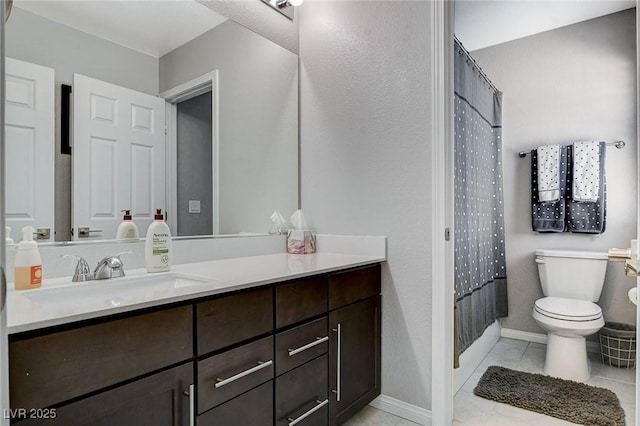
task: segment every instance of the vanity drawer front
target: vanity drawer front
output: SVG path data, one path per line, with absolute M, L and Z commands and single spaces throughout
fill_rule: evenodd
M 381 291 L 381 267 L 379 263 L 374 265 L 329 274 L 329 311 L 379 294 Z
M 328 425 L 328 355 L 324 355 L 277 378 L 275 387 L 276 391 L 275 424 L 279 426 L 286 426 L 293 421 L 305 417 L 297 424 L 307 426 L 324 426 Z
M 269 337 L 250 343 L 200 361 L 198 365 L 198 412 L 201 413 L 273 378 L 274 374 L 273 355 L 273 337 Z
M 273 291 L 271 287 L 266 287 L 199 303 L 196 305 L 197 319 L 197 337 L 198 355 L 205 354 L 272 331 L 273 327 Z
M 190 305 L 156 312 L 148 313 L 36 337 L 12 341 L 10 345 L 10 388 L 11 408 L 39 408 L 62 402 L 85 394 L 191 358 L 193 354 L 192 331 L 192 309 Z
M 197 422 L 198 426 L 273 426 L 273 382 L 269 381 L 239 396 L 208 411 L 197 417 Z
M 276 359 L 276 375 L 278 376 L 328 351 L 328 321 L 326 315 L 325 317 L 299 326 L 276 335 L 275 341 L 276 349 L 275 355 Z
M 327 312 L 327 283 L 325 275 L 322 275 L 277 286 L 275 287 L 276 318 L 276 328 L 287 326 L 321 314 Z

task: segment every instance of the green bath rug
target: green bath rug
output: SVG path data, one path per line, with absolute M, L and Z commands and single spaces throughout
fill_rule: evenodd
M 625 426 L 625 414 L 615 393 L 609 390 L 576 382 L 543 375 L 523 372 L 497 366 L 491 366 L 486 371 L 474 389 L 474 394 L 481 397 L 554 417 L 578 424 L 600 426 Z

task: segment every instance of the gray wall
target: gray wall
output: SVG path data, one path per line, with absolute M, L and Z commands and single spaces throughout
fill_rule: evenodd
M 246 0 L 242 1 L 234 0 L 196 0 L 213 10 L 233 20 L 296 54 L 299 52 L 299 20 L 297 14 L 300 8 L 296 8 L 294 17 L 294 21 L 290 20 L 259 0 Z
M 428 2 L 404 1 L 342 1 L 338 2 L 306 2 L 300 9 L 301 99 L 301 170 L 302 206 L 312 226 L 326 234 L 387 235 L 388 262 L 383 266 L 382 351 L 382 392 L 386 395 L 426 409 L 431 409 L 431 243 L 430 142 L 430 23 L 430 6 Z
M 255 232 L 267 232 L 270 227 L 269 215 L 277 208 L 287 217 L 298 207 L 298 57 L 291 52 L 231 21 L 226 22 L 160 58 L 160 88 L 161 92 L 217 69 L 219 77 L 219 159 L 219 214 L 220 233 Z
M 212 172 L 212 96 L 209 92 L 177 104 L 177 229 L 176 236 L 205 235 L 213 235 Z M 189 200 L 200 200 L 200 213 L 189 213 Z
M 132 50 L 60 24 L 48 20 L 15 7 L 6 26 L 6 56 L 13 58 L 49 67 L 55 69 L 56 99 L 55 139 L 56 143 L 55 172 L 55 241 L 70 240 L 71 216 L 71 173 L 72 165 L 71 156 L 60 154 L 60 84 L 72 84 L 74 72 L 150 94 L 158 94 L 158 59 Z
M 509 283 L 509 317 L 503 320 L 502 327 L 531 332 L 543 333 L 530 315 L 536 299 L 542 296 L 533 254 L 536 248 L 578 249 L 604 251 L 612 247 L 625 248 L 636 234 L 637 200 L 636 83 L 635 8 L 611 15 L 473 52 L 474 57 L 496 85 L 504 92 L 503 105 L 504 188 L 507 267 Z M 520 159 L 516 152 L 542 145 L 594 139 L 610 141 L 623 140 L 628 144 L 622 151 L 609 146 L 606 153 L 607 195 L 607 230 L 601 237 L 575 234 L 535 234 L 530 228 L 530 158 Z M 628 302 L 626 293 L 636 282 L 625 276 L 621 263 L 609 263 L 604 292 L 600 300 L 605 320 L 635 323 L 635 307 Z

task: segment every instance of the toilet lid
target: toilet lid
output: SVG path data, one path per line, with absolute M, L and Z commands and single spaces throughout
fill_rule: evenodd
M 597 319 L 602 316 L 602 310 L 598 305 L 589 301 L 555 297 L 545 297 L 535 301 L 535 310 L 541 314 L 553 318 L 571 321 L 588 321 Z

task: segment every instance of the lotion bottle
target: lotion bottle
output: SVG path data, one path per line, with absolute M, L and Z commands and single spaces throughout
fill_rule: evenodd
M 14 240 L 11 237 L 11 227 L 7 226 L 5 226 L 5 244 L 7 245 L 11 245 L 15 244 Z
M 148 272 L 160 272 L 169 271 L 171 267 L 172 245 L 170 230 L 163 217 L 162 210 L 157 208 L 154 220 L 149 226 L 146 236 L 145 247 L 145 259 L 146 267 Z
M 132 217 L 129 210 L 121 210 L 124 212 L 123 221 L 119 225 L 117 230 L 116 239 L 119 240 L 135 240 L 139 238 L 139 234 L 137 226 L 132 220 Z
M 19 290 L 37 288 L 41 286 L 42 276 L 42 263 L 40 254 L 37 247 L 37 243 L 33 239 L 34 228 L 31 226 L 22 227 L 23 240 L 18 245 L 15 257 L 14 264 L 15 288 Z

